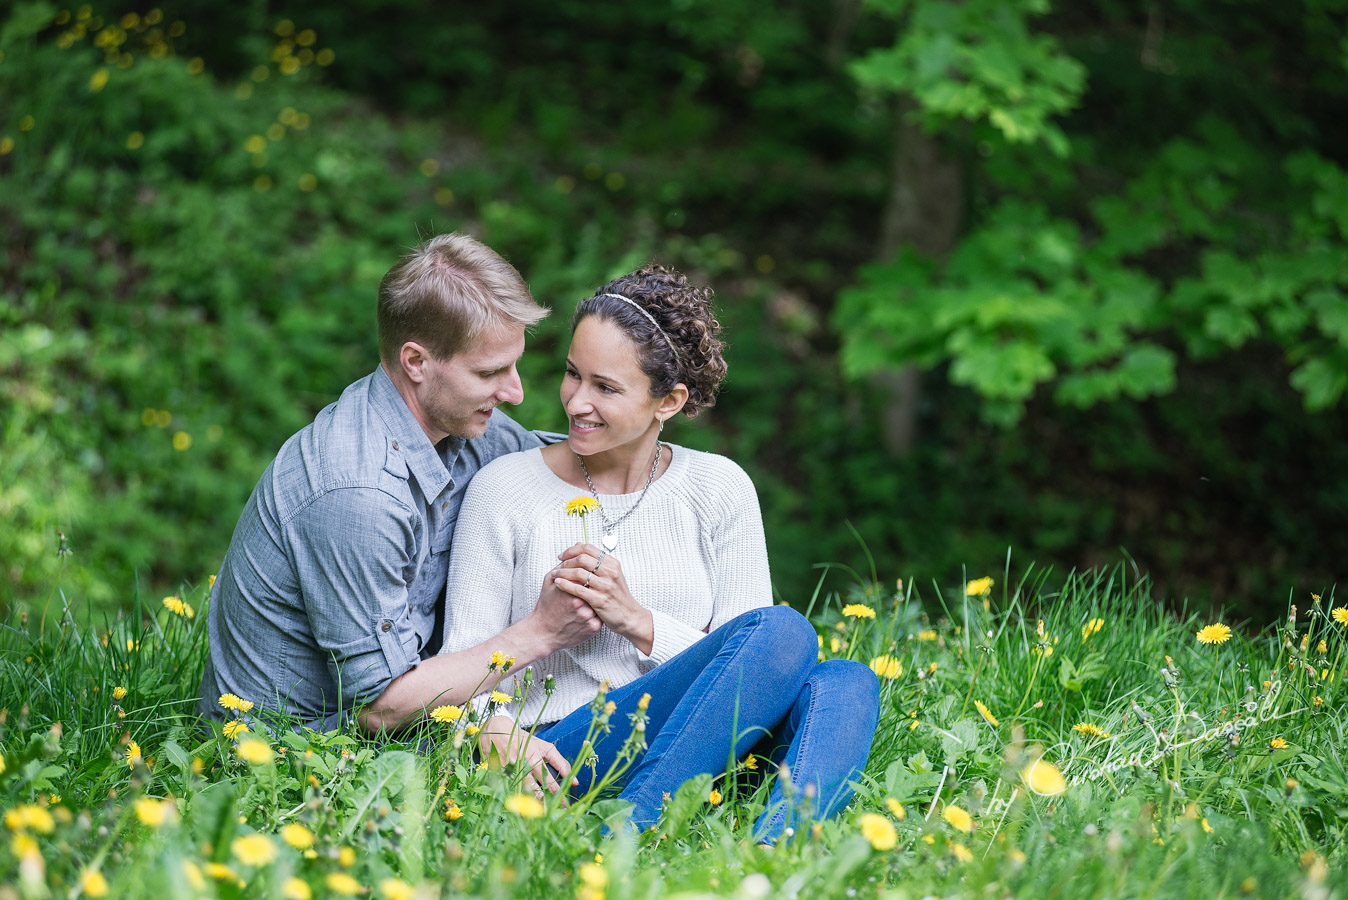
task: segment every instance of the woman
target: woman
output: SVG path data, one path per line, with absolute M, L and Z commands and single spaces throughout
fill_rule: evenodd
M 662 267 L 652 266 L 612 281 L 578 306 L 560 396 L 568 417 L 567 441 L 497 459 L 474 476 L 464 500 L 453 545 L 443 653 L 475 646 L 532 611 L 543 577 L 590 606 L 605 626 L 584 642 L 534 663 L 534 672 L 553 676 L 557 690 L 549 696 L 536 681 L 518 710 L 500 709 L 484 729 L 511 759 L 524 751 L 519 742 L 501 738 L 515 723 L 534 732 L 529 744 L 552 745 L 567 760 L 577 756 L 592 720 L 588 705 L 607 681 L 613 730 L 596 742 L 594 776 L 603 777 L 631 729 L 629 717 L 648 693 L 647 749 L 624 774 L 621 796 L 634 803 L 632 822 L 641 829 L 657 822 L 664 799 L 694 774 L 719 772 L 751 751 L 789 769 L 790 787 L 779 777 L 754 837 L 771 844 L 802 815 L 827 816 L 844 806 L 865 764 L 878 715 L 878 684 L 871 670 L 853 661 L 817 662 L 817 637 L 810 623 L 788 607 L 773 606 L 761 516 L 752 483 L 729 459 L 661 442 L 663 423 L 678 413 L 691 417 L 713 403 L 726 369 L 709 291 Z M 581 521 L 566 512 L 579 494 L 599 506 Z M 538 764 L 539 783 L 553 780 Z M 531 765 L 546 757 L 530 751 Z

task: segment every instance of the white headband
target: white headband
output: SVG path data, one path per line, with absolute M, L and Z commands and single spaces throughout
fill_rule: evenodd
M 630 305 L 648 319 L 665 341 L 674 355 L 676 363 L 679 359 L 679 355 L 672 340 L 651 313 L 633 300 L 625 296 L 611 293 L 603 293 L 595 296 L 617 299 Z

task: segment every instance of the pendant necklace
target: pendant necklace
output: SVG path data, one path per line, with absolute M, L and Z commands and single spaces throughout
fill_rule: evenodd
M 610 553 L 615 552 L 618 542 L 614 533 L 617 527 L 636 510 L 644 498 L 652 483 L 660 462 L 662 449 L 661 442 L 657 440 L 655 458 L 646 483 L 634 505 L 615 521 L 610 522 L 604 510 L 597 491 L 590 477 L 583 457 L 575 454 L 589 490 L 599 505 L 598 512 L 604 527 L 604 532 L 601 542 L 605 550 Z

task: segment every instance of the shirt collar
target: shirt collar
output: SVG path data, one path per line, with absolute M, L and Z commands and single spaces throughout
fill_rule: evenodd
M 371 405 L 384 422 L 388 433 L 389 451 L 402 457 L 409 471 L 421 487 L 425 497 L 435 497 L 450 484 L 449 471 L 444 460 L 431 443 L 382 366 L 376 368 L 370 383 L 369 394 Z M 451 438 L 448 443 L 447 455 L 451 461 L 462 445 L 462 440 Z

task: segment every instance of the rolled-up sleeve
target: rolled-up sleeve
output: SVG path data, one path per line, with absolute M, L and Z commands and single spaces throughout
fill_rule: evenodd
M 417 665 L 419 642 L 408 605 L 409 580 L 417 562 L 417 513 L 383 491 L 362 487 L 328 490 L 295 515 L 288 528 L 290 555 L 312 632 L 346 710 L 379 697 L 393 679 Z

